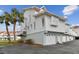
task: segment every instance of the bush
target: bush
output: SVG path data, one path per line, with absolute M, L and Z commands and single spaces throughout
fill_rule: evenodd
M 21 40 L 17 40 L 17 43 L 24 43 L 24 40 L 20 39 Z
M 24 43 L 27 44 L 33 44 L 33 43 L 32 39 L 28 39 L 27 41 L 26 39 Z

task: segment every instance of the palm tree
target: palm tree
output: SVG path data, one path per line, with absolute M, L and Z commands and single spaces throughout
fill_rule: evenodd
M 20 24 L 24 22 L 24 14 L 22 12 L 18 14 L 18 19 L 19 17 L 18 22 Z
M 14 36 L 14 40 L 16 40 L 16 34 L 15 36 L 16 30 L 16 22 L 20 22 L 19 23 L 23 22 L 24 19 L 23 14 L 24 13 L 20 13 L 15 7 L 14 9 L 13 7 L 12 12 L 11 14 L 13 19 L 12 22 L 14 26 L 13 29 Z
M 0 16 L 0 22 L 1 24 L 5 21 L 4 20 L 3 16 Z
M 7 35 L 9 42 L 11 42 L 10 37 L 8 26 L 11 24 L 9 24 L 10 18 L 10 14 L 8 12 L 4 12 L 4 15 L 2 16 L 0 16 L 0 23 L 5 23 L 6 27 Z
M 23 25 L 20 23 L 24 23 L 24 16 L 22 12 L 20 14 L 19 12 L 18 18 L 19 18 L 17 22 L 20 24 L 18 25 Z M 24 38 L 26 34 L 26 33 L 23 29 L 22 32 L 20 35 L 23 39 Z
M 10 18 L 11 20 L 10 15 L 8 12 L 5 12 L 4 18 L 6 27 L 6 30 L 8 35 L 7 35 L 9 42 L 11 42 L 10 37 L 10 35 L 8 27 L 10 24 Z
M 13 21 L 13 28 L 14 40 L 16 40 L 16 34 L 15 36 L 16 32 L 16 24 L 18 15 L 18 11 L 15 7 L 14 9 L 13 7 L 11 15 L 13 19 L 12 23 Z
M 0 24 L 3 24 L 4 21 L 3 16 L 0 16 Z M 2 38 L 1 37 L 1 39 L 2 39 Z

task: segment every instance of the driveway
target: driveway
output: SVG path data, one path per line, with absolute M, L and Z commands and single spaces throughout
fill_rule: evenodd
M 53 45 L 49 46 L 45 46 L 42 48 L 35 48 L 24 44 L 20 45 L 16 45 L 3 47 L 0 47 L 0 54 L 79 54 L 79 40 L 76 40 L 62 44 Z

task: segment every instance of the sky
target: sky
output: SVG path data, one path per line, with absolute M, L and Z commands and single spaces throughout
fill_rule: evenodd
M 79 24 L 79 6 L 75 5 L 42 5 L 44 6 L 48 9 L 47 10 L 54 14 L 61 16 L 65 16 L 63 17 L 67 18 L 67 22 L 70 24 Z M 25 8 L 31 7 L 35 5 L 1 5 L 0 6 L 0 15 L 3 15 L 5 10 L 6 11 L 9 13 L 11 13 L 11 9 L 13 8 L 17 8 L 20 12 L 21 11 Z M 0 31 L 5 31 L 6 29 L 5 28 L 5 24 L 0 24 Z M 12 31 L 13 25 L 10 25 L 9 28 L 10 31 Z M 37 7 L 41 8 L 43 6 L 41 5 L 36 5 Z M 16 28 L 18 29 L 20 26 L 17 24 Z

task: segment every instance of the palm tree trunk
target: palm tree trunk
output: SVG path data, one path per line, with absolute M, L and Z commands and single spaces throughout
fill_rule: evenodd
M 8 29 L 8 25 L 6 23 L 6 30 L 8 35 L 7 35 L 9 43 L 11 42 L 10 37 L 9 30 Z
M 13 30 L 14 36 L 14 40 L 16 40 L 16 19 L 14 19 L 14 25 Z

